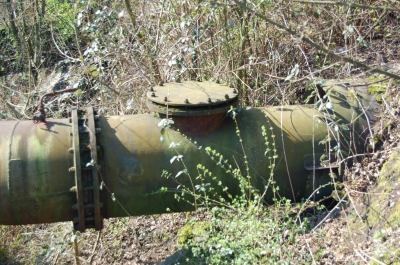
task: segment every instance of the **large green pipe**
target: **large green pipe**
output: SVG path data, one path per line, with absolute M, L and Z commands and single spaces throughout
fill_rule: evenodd
M 198 173 L 195 166 L 202 164 L 212 172 L 234 195 L 239 192 L 235 180 L 205 154 L 204 147 L 209 146 L 224 155 L 232 165 L 238 164 L 244 173 L 244 156 L 234 120 L 227 117 L 220 127 L 205 135 L 192 136 L 190 141 L 183 134 L 168 128 L 163 136 L 164 141 L 160 141 L 160 119 L 153 114 L 142 115 L 99 117 L 97 124 L 100 132 L 97 136 L 99 180 L 105 183 L 100 199 L 102 218 L 164 213 L 168 207 L 172 211 L 185 211 L 193 209 L 191 205 L 174 199 L 173 193 L 162 193 L 146 196 L 162 187 L 176 188 L 177 184 L 174 179 L 166 179 L 161 177 L 164 168 L 174 175 L 184 167 L 178 162 L 170 163 L 171 157 L 181 154 L 194 183 Z M 324 112 L 319 112 L 313 105 L 255 108 L 241 111 L 236 117 L 247 159 L 249 163 L 253 185 L 262 190 L 270 175 L 268 156 L 272 151 L 265 156 L 265 140 L 261 133 L 261 127 L 266 126 L 269 137 L 275 135 L 277 154 L 275 162 L 274 179 L 280 188 L 279 195 L 298 201 L 302 198 L 306 198 L 320 185 L 330 181 L 329 173 L 331 169 L 324 169 L 318 165 L 313 167 L 313 159 L 317 165 L 321 155 L 326 152 L 326 145 L 318 144 L 330 134 L 340 135 L 341 150 L 349 150 L 349 142 L 362 149 L 365 144 L 363 136 L 368 132 L 368 121 L 372 122 L 376 106 L 373 97 L 361 91 L 357 92 L 356 97 L 350 95 L 346 88 L 336 86 L 327 91 L 332 105 Z M 0 224 L 11 225 L 70 221 L 77 217 L 76 207 L 71 207 L 77 203 L 76 184 L 74 177 L 74 155 L 71 151 L 73 126 L 70 119 L 52 119 L 44 123 L 35 124 L 31 121 L 0 121 Z M 338 131 L 334 124 L 326 125 L 326 118 L 332 118 L 329 112 L 334 113 L 342 126 Z M 183 174 L 177 179 L 190 186 L 188 177 Z M 177 148 L 169 148 L 171 142 L 180 143 Z M 329 193 L 328 187 L 321 195 Z

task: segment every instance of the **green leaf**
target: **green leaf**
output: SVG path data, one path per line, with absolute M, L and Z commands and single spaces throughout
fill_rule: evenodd
M 349 130 L 349 127 L 346 125 L 341 125 L 341 128 L 344 130 Z
M 94 77 L 97 77 L 100 73 L 100 72 L 96 70 L 92 72 L 91 71 L 91 75 Z
M 91 161 L 86 164 L 86 167 L 94 166 L 94 160 L 92 159 Z
M 172 157 L 172 159 L 170 161 L 171 165 L 176 159 L 178 161 L 182 159 L 183 157 L 183 155 L 180 155 Z
M 181 174 L 186 172 L 186 170 L 182 170 L 180 171 L 176 174 L 175 178 L 179 177 Z
M 79 97 L 83 94 L 82 89 L 80 89 L 76 90 L 73 94 L 75 95 L 73 96 Z

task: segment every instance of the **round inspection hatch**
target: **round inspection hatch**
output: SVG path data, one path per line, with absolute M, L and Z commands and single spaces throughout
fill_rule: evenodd
M 168 105 L 168 113 L 172 115 L 183 116 L 195 116 L 208 115 L 225 112 L 230 109 L 230 106 L 237 106 L 238 96 L 237 90 L 226 85 L 208 81 L 203 82 L 191 81 L 180 82 L 166 83 L 161 86 L 156 86 L 147 92 L 148 106 L 151 110 L 161 113 L 166 113 Z

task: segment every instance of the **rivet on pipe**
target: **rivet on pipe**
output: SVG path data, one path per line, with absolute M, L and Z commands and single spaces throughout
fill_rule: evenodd
M 69 170 L 69 172 L 75 172 L 75 167 L 70 167 Z
M 72 147 L 68 149 L 69 154 L 70 153 L 74 153 L 74 149 Z

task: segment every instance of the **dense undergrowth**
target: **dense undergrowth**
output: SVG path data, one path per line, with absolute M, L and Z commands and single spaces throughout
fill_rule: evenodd
M 256 107 L 270 105 L 302 104 L 307 101 L 307 92 L 316 91 L 318 83 L 325 79 L 341 79 L 358 80 L 366 77 L 371 89 L 380 93 L 382 108 L 387 115 L 374 130 L 377 155 L 374 159 L 380 163 L 371 169 L 364 162 L 367 157 L 357 155 L 354 168 L 348 169 L 343 197 L 351 204 L 340 209 L 350 209 L 357 196 L 368 192 L 368 187 L 376 182 L 386 153 L 397 146 L 398 90 L 398 79 L 386 79 L 400 73 L 398 62 L 400 34 L 398 3 L 394 0 L 380 0 L 358 1 L 359 6 L 322 4 L 308 1 L 190 1 L 181 0 L 149 1 L 60 1 L 56 0 L 30 1 L 15 1 L 7 0 L 0 5 L 0 119 L 30 119 L 36 113 L 40 97 L 49 92 L 72 88 L 77 90 L 57 97 L 49 96 L 44 99 L 47 117 L 65 117 L 67 107 L 74 105 L 85 106 L 92 104 L 103 115 L 146 113 L 145 94 L 150 87 L 162 82 L 193 80 L 211 80 L 229 84 L 239 89 L 241 104 Z M 382 262 L 386 256 L 374 253 L 355 252 L 349 251 L 350 238 L 329 236 L 324 235 L 341 235 L 328 230 L 313 230 L 327 216 L 336 215 L 319 205 L 294 205 L 285 200 L 277 200 L 275 205 L 261 207 L 261 194 L 241 197 L 224 207 L 201 205 L 197 213 L 135 218 L 109 221 L 101 235 L 91 231 L 81 235 L 74 235 L 69 224 L 14 226 L 0 228 L 0 264 L 51 264 L 74 262 L 74 241 L 78 236 L 81 263 L 125 263 L 152 264 L 163 260 L 180 248 L 189 249 L 176 262 L 192 264 L 237 264 L 308 263 L 351 262 L 351 258 L 336 258 L 335 245 L 342 244 L 340 251 L 361 262 Z M 383 232 L 378 229 L 378 240 L 368 246 L 383 246 L 382 232 L 387 237 L 387 229 Z M 395 253 L 386 263 L 399 263 Z M 165 247 L 166 243 L 174 246 L 177 240 L 179 248 Z M 398 223 L 391 226 L 394 232 L 399 227 Z M 366 217 L 359 218 L 363 227 Z M 305 38 L 312 40 L 315 45 L 308 43 Z M 350 219 L 339 219 L 350 224 Z M 238 173 L 237 178 L 247 180 Z M 342 227 L 327 227 L 334 230 Z M 128 251 L 129 247 L 138 249 Z
M 386 69 L 385 63 L 399 58 L 398 51 L 387 47 L 398 44 L 398 11 L 334 5 L 325 5 L 286 1 L 267 1 L 243 2 L 255 14 L 231 1 L 125 1 L 121 2 L 101 1 L 54 1 L 12 2 L 1 3 L 1 44 L 0 71 L 2 87 L 1 93 L 3 117 L 29 119 L 34 113 L 39 97 L 47 92 L 68 88 L 80 89 L 74 94 L 69 94 L 58 100 L 47 98 L 46 103 L 49 116 L 62 116 L 67 105 L 75 103 L 83 105 L 92 104 L 105 114 L 122 114 L 146 112 L 143 102 L 144 92 L 156 83 L 183 80 L 217 80 L 239 88 L 243 105 L 262 106 L 269 104 L 290 104 L 303 102 L 304 89 L 313 89 L 315 79 L 353 77 L 361 73 L 362 68 L 339 60 L 299 39 L 305 36 L 321 47 L 335 54 L 355 59 L 373 68 Z M 385 1 L 368 1 L 367 5 L 396 7 L 395 2 Z M 292 34 L 269 23 L 257 15 L 261 15 L 291 30 Z

